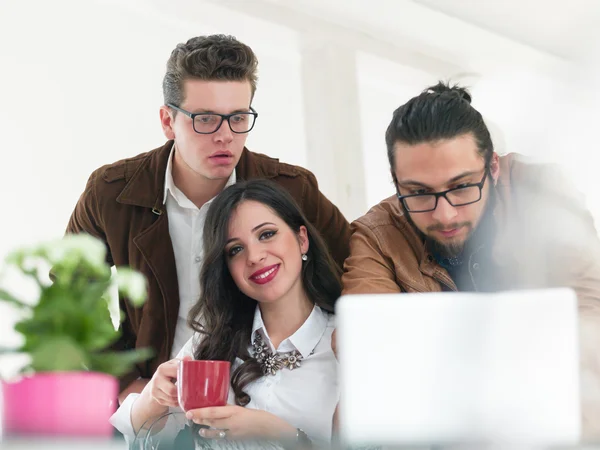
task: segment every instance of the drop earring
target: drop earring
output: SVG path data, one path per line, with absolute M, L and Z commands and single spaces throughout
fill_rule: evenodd
M 307 261 L 308 260 L 308 256 L 306 254 L 302 254 L 301 258 L 303 261 Z

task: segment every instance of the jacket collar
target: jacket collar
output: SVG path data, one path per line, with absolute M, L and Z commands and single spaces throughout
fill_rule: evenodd
M 173 145 L 169 155 L 168 160 L 165 177 L 163 201 L 163 204 L 166 205 L 169 194 L 170 193 L 172 199 L 180 206 L 186 208 L 198 209 L 175 184 L 173 178 L 173 161 L 175 149 L 175 146 Z M 236 183 L 236 171 L 233 170 L 224 187 L 223 190 Z M 212 201 L 211 200 L 207 202 L 207 205 Z
M 162 214 L 163 208 L 163 199 L 166 170 L 171 149 L 173 145 L 173 141 L 171 140 L 161 147 L 151 151 L 139 159 L 135 158 L 125 162 L 125 179 L 127 183 L 117 198 L 117 202 L 130 205 L 152 208 L 156 212 Z
M 165 210 L 163 205 L 166 171 L 174 141 L 169 139 L 163 146 L 151 151 L 140 157 L 124 161 L 124 176 L 127 183 L 117 198 L 118 203 L 151 208 L 159 215 Z M 245 180 L 257 178 L 273 178 L 279 175 L 278 160 L 254 153 L 244 148 L 235 170 L 237 180 Z

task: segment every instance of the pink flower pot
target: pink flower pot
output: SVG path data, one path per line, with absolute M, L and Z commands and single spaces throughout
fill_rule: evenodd
M 116 409 L 116 401 L 118 393 L 118 382 L 116 378 L 105 374 L 93 372 L 61 372 L 59 373 L 41 373 L 19 379 L 14 383 L 2 382 L 4 410 L 4 430 L 7 435 L 46 435 L 111 437 L 114 431 L 108 420 Z

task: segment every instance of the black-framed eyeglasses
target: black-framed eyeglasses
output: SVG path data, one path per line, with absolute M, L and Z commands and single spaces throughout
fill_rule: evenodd
M 205 113 L 192 113 L 174 105 L 169 103 L 167 106 L 186 115 L 192 119 L 193 128 L 196 133 L 203 134 L 211 134 L 217 132 L 225 120 L 228 123 L 231 131 L 238 134 L 248 133 L 254 126 L 258 114 L 251 106 L 249 112 L 236 112 L 231 114 Z
M 402 203 L 407 211 L 416 213 L 423 212 L 428 212 L 436 210 L 439 198 L 443 197 L 447 200 L 449 204 L 456 207 L 468 205 L 480 201 L 482 196 L 482 190 L 488 175 L 488 168 L 485 166 L 483 178 L 479 183 L 467 184 L 441 192 L 421 194 L 416 194 L 402 195 L 397 191 L 397 197 Z

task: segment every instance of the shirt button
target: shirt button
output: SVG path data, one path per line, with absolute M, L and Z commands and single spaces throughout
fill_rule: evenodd
M 195 258 L 195 262 L 197 262 L 197 263 L 201 261 L 201 257 L 200 256 L 196 256 Z
M 472 267 L 473 267 L 474 270 L 478 270 L 479 268 L 479 263 L 474 263 Z

